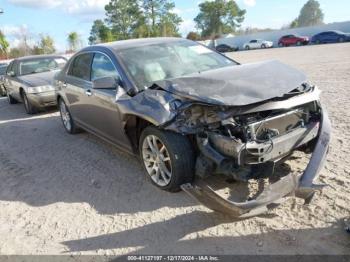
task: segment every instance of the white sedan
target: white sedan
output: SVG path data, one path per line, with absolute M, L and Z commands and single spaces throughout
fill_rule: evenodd
M 243 49 L 247 50 L 254 49 L 258 49 L 263 48 L 261 49 L 268 48 L 272 48 L 273 46 L 273 42 L 260 39 L 254 39 L 249 42 L 244 44 L 243 47 Z

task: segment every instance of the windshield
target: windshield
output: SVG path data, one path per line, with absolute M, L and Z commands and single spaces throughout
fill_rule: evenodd
M 41 58 L 33 59 L 22 61 L 19 64 L 19 75 L 25 75 L 39 73 L 51 71 L 61 69 L 63 68 L 67 60 L 62 57 L 50 57 L 48 58 Z
M 151 86 L 154 82 L 162 80 L 170 79 L 219 68 L 235 65 L 237 64 L 235 62 L 203 46 L 190 41 L 179 41 L 175 42 L 165 43 L 131 48 L 119 51 L 119 56 L 136 85 L 141 91 Z

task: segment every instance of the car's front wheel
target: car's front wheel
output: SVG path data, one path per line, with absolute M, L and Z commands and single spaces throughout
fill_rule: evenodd
M 25 110 L 27 114 L 35 114 L 37 111 L 37 109 L 32 105 L 27 96 L 26 93 L 22 93 L 22 97 L 24 105 Z
M 12 105 L 12 104 L 16 104 L 17 102 L 16 98 L 15 100 L 7 91 L 7 99 L 8 103 Z
M 59 109 L 62 122 L 65 129 L 69 134 L 75 134 L 80 132 L 80 130 L 75 123 L 67 106 L 62 98 L 59 100 L 58 106 L 59 104 Z
M 167 131 L 160 130 L 153 126 L 149 126 L 142 132 L 139 145 L 140 157 L 143 163 L 143 166 L 152 183 L 158 187 L 166 191 L 175 192 L 179 191 L 182 184 L 192 182 L 194 174 L 194 154 L 192 146 L 188 138 L 179 134 Z
M 340 38 L 339 38 L 338 42 L 341 43 L 342 43 L 346 40 L 342 37 Z

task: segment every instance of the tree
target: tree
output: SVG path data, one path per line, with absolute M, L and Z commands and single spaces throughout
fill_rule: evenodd
M 165 37 L 170 36 L 175 36 L 179 37 L 180 36 L 179 31 L 179 25 L 183 22 L 182 18 L 173 12 L 175 6 L 174 2 L 165 0 L 164 2 L 163 0 L 163 5 L 160 6 L 160 11 L 158 27 L 159 27 L 159 32 L 157 36 L 161 36 Z
M 295 28 L 299 27 L 299 23 L 298 18 L 297 18 L 293 20 L 289 26 L 289 28 Z
M 142 14 L 137 1 L 131 0 L 110 0 L 109 4 L 105 5 L 106 14 L 107 18 L 106 19 L 107 23 L 111 26 L 113 34 L 117 36 L 117 39 L 127 39 L 132 37 L 136 30 L 139 23 L 139 19 L 141 18 Z
M 0 54 L 3 55 L 7 55 L 8 50 L 9 46 L 9 43 L 7 41 L 5 36 L 1 30 L 0 31 Z
M 41 34 L 39 43 L 33 47 L 33 53 L 36 54 L 51 54 L 56 52 L 56 50 L 54 44 L 54 40 L 48 35 L 42 35 Z
M 69 50 L 75 52 L 79 48 L 80 42 L 80 38 L 77 32 L 71 32 L 70 34 L 69 32 L 67 39 L 69 47 Z
M 299 15 L 297 19 L 297 23 L 292 25 L 294 26 L 303 27 L 307 26 L 311 26 L 323 24 L 324 16 L 324 14 L 320 7 L 320 5 L 318 1 L 314 0 L 309 0 L 302 8 Z
M 199 41 L 201 38 L 199 34 L 195 32 L 189 32 L 186 38 L 190 40 L 197 41 Z
M 112 33 L 112 30 L 107 26 L 105 24 L 102 20 L 95 20 L 92 27 L 90 32 L 89 43 L 90 45 L 100 43 L 112 42 L 112 41 L 116 40 L 116 39 Z
M 148 32 L 148 36 L 154 36 L 152 37 L 161 36 L 179 36 L 179 26 L 183 20 L 178 15 L 173 12 L 175 5 L 173 1 L 167 0 L 143 0 L 142 7 L 144 11 L 145 23 L 146 21 Z
M 194 20 L 198 29 L 201 30 L 202 37 L 213 37 L 214 35 L 218 35 L 230 33 L 234 32 L 241 24 L 244 20 L 244 16 L 246 12 L 244 9 L 240 9 L 236 2 L 233 0 L 216 0 L 212 1 L 205 1 L 199 5 L 200 11 L 196 18 Z

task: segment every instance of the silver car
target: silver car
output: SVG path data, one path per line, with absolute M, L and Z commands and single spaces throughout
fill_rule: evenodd
M 65 57 L 53 55 L 45 55 L 43 56 L 31 56 L 19 58 L 12 61 L 7 68 L 6 73 L 3 78 L 3 83 L 10 104 L 14 104 L 18 102 L 23 102 L 25 109 L 28 114 L 34 114 L 40 109 L 50 106 L 56 106 L 56 92 L 53 83 L 54 75 L 63 68 L 67 61 Z

